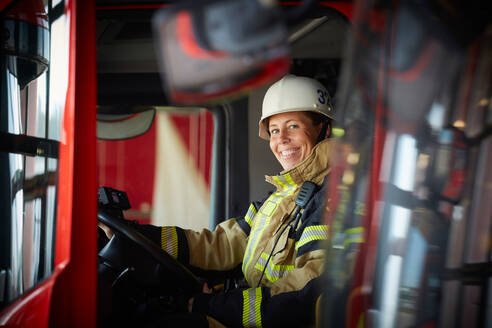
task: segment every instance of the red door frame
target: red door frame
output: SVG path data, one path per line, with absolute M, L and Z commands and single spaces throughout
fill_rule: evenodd
M 0 314 L 0 325 L 10 327 L 96 327 L 96 299 L 97 233 L 96 226 L 97 205 L 95 195 L 97 196 L 95 155 L 96 143 L 95 129 L 96 121 L 96 90 L 95 7 L 94 0 L 65 0 L 65 12 L 70 26 L 69 49 L 69 79 L 60 142 L 59 159 L 55 255 L 55 267 L 52 276 L 5 309 Z M 1 2 L 4 8 L 6 2 Z

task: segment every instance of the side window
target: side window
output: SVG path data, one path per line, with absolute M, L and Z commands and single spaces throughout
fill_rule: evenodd
M 139 137 L 114 141 L 98 140 L 97 147 L 98 186 L 106 186 L 125 191 L 128 195 L 131 206 L 130 210 L 125 211 L 125 218 L 145 223 L 151 223 L 158 226 L 171 225 L 194 229 L 198 231 L 209 226 L 210 208 L 210 179 L 213 136 L 213 115 L 206 109 L 161 108 L 156 106 L 157 114 L 151 129 Z
M 0 14 L 0 26 L 5 42 L 1 44 L 0 59 L 0 252 L 0 310 L 33 288 L 52 274 L 54 266 L 54 233 L 56 213 L 56 190 L 61 120 L 64 108 L 67 85 L 68 59 L 68 43 L 67 24 L 64 13 L 64 1 L 58 1 L 55 7 L 49 0 L 20 0 L 6 6 Z

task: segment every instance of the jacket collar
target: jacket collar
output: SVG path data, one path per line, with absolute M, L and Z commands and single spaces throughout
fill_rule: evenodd
M 280 174 L 275 176 L 265 176 L 265 180 L 275 186 L 279 190 L 294 188 L 306 181 L 311 181 L 319 185 L 323 182 L 324 177 L 330 172 L 329 161 L 333 145 L 333 139 L 326 139 L 315 145 L 311 154 L 305 159 L 293 168 L 289 170 L 280 172 Z

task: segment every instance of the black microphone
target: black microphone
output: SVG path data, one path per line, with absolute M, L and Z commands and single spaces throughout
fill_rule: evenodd
M 293 238 L 297 226 L 301 217 L 300 209 L 305 209 L 308 203 L 309 203 L 317 188 L 316 184 L 310 181 L 306 181 L 302 185 L 295 201 L 296 204 L 299 210 L 296 215 L 294 223 L 289 232 L 289 238 Z

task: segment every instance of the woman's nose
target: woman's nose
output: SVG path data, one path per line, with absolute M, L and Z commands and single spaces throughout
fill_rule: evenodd
M 279 133 L 281 135 L 279 135 L 281 142 L 287 142 L 289 140 L 289 136 L 288 133 L 285 129 L 281 129 Z

